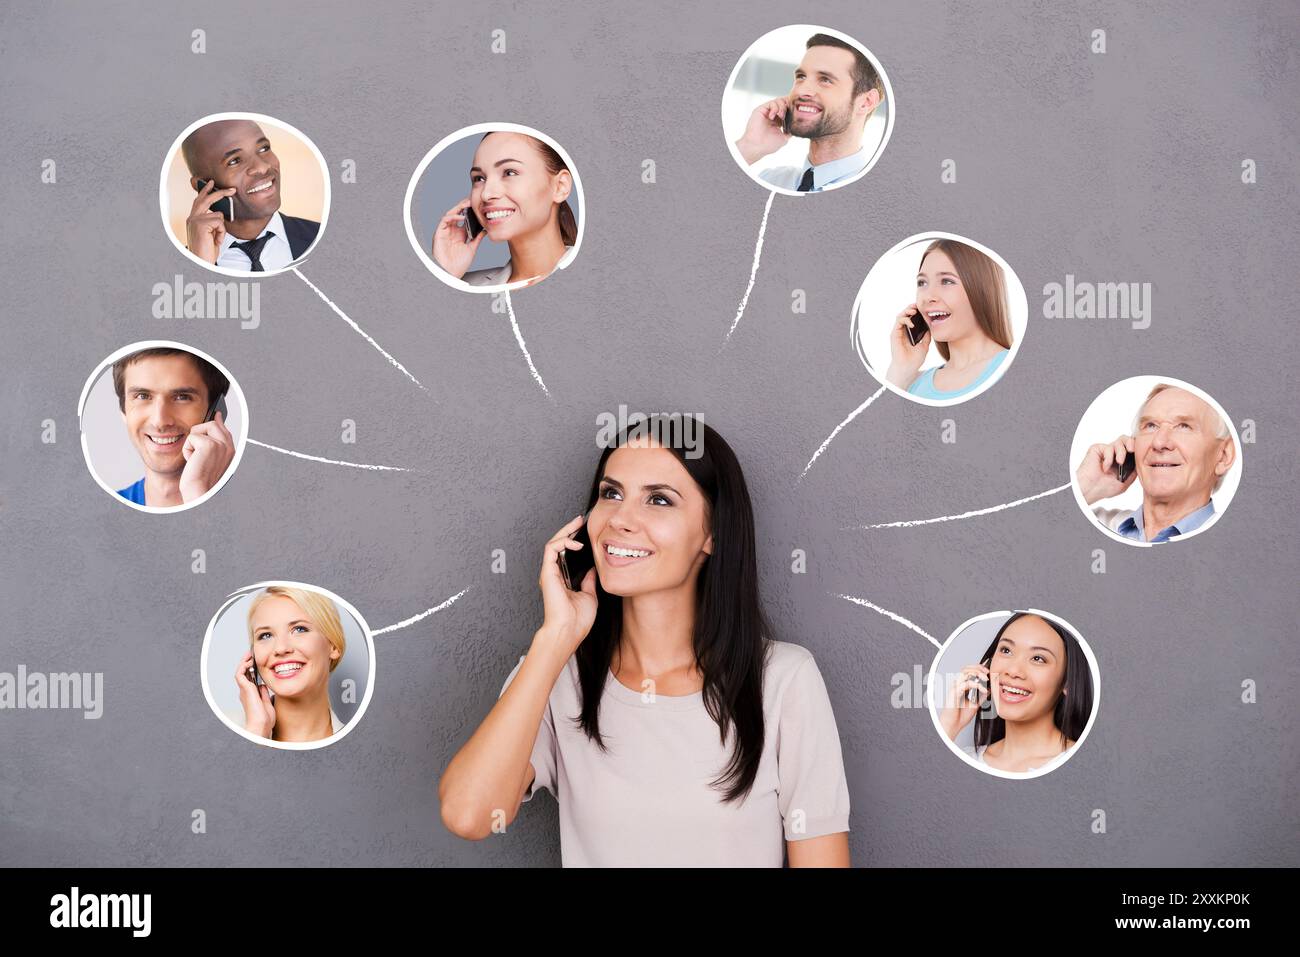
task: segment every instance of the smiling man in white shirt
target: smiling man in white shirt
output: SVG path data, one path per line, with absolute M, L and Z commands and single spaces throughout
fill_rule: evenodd
M 794 83 L 789 96 L 768 101 L 753 110 L 743 136 L 734 144 L 745 162 L 750 166 L 786 145 L 792 136 L 809 139 L 809 153 L 802 166 L 777 167 L 761 172 L 759 178 L 777 187 L 804 192 L 817 192 L 843 184 L 857 177 L 870 161 L 873 150 L 862 143 L 866 122 L 883 100 L 883 81 L 862 51 L 844 40 L 825 34 L 816 34 L 807 41 L 805 54 L 794 73 Z M 787 111 L 790 115 L 787 132 L 785 120 Z
M 279 161 L 261 127 L 251 120 L 235 119 L 208 123 L 193 131 L 182 143 L 182 152 L 197 194 L 186 222 L 187 248 L 203 261 L 219 267 L 238 271 L 267 272 L 285 269 L 306 253 L 318 235 L 320 223 L 281 214 L 281 173 Z M 229 197 L 233 218 L 212 209 L 214 203 Z

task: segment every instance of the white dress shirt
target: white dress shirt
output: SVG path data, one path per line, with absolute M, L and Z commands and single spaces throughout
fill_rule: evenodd
M 270 272 L 286 268 L 293 262 L 293 258 L 290 245 L 285 234 L 285 227 L 280 214 L 277 210 L 257 238 L 269 231 L 275 235 L 265 243 L 259 257 L 264 271 Z M 247 241 L 234 236 L 228 230 L 223 238 L 216 264 L 219 267 L 242 271 L 252 271 L 251 259 L 245 251 L 234 247 L 235 242 L 243 243 Z
M 813 185 L 810 192 L 822 191 L 843 183 L 857 175 L 863 170 L 871 158 L 872 151 L 864 145 L 857 152 L 830 162 L 814 166 L 806 158 L 802 166 L 791 166 L 775 167 L 758 174 L 760 179 L 775 186 L 797 191 L 807 169 L 813 169 Z

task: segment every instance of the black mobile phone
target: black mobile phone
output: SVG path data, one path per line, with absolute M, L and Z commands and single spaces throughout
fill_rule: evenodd
M 225 394 L 221 393 L 216 398 L 214 402 L 209 406 L 204 422 L 213 421 L 217 412 L 222 414 L 224 422 L 228 416 L 227 406 L 225 400 Z
M 226 196 L 219 199 L 210 205 L 209 209 L 215 211 L 220 212 L 226 221 L 234 221 L 232 197 Z M 208 186 L 208 181 L 203 179 L 199 179 L 197 185 L 197 191 L 201 192 Z
M 977 704 L 981 701 L 978 689 L 969 689 L 966 693 L 966 697 L 969 702 Z M 988 689 L 988 681 L 981 675 L 976 677 L 977 682 L 987 693 Z
M 923 317 L 922 312 L 918 309 L 916 313 L 911 317 L 911 324 L 907 330 L 909 341 L 913 346 L 918 345 L 924 337 L 928 331 L 928 325 Z
M 583 523 L 571 537 L 585 546 L 577 549 L 566 548 L 559 557 L 559 563 L 562 576 L 567 586 L 573 591 L 581 591 L 583 581 L 588 571 L 594 567 L 594 558 L 586 524 L 586 516 L 584 515 Z
M 782 131 L 787 135 L 791 135 L 792 131 L 791 127 L 794 108 L 793 103 L 787 101 L 786 109 L 783 115 L 782 122 Z
M 1136 459 L 1134 452 L 1126 450 L 1126 454 L 1122 463 L 1118 462 L 1114 466 L 1117 479 L 1122 483 L 1127 482 L 1129 478 L 1135 471 Z
M 472 207 L 465 207 L 462 211 L 465 220 L 467 241 L 472 242 L 483 229 L 483 227 Z

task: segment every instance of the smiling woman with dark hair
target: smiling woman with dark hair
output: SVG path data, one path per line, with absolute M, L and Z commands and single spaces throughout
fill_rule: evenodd
M 955 741 L 960 731 L 974 720 L 974 745 L 965 749 L 972 758 L 1004 772 L 1038 771 L 1058 762 L 1078 742 L 1092 714 L 1093 690 L 1091 667 L 1078 639 L 1066 627 L 1036 614 L 1017 611 L 1000 628 L 978 664 L 965 666 L 960 679 L 951 686 L 939 721 L 950 740 Z
M 589 497 L 583 542 L 580 516 L 563 526 L 544 548 L 539 579 L 546 614 L 529 650 L 510 674 L 494 707 L 448 766 L 439 784 L 442 820 L 458 836 L 479 840 L 513 821 L 521 804 L 544 787 L 558 800 L 564 866 L 781 866 L 787 852 L 791 866 L 847 866 L 849 798 L 838 734 L 825 684 L 813 656 L 801 646 L 773 640 L 759 597 L 755 531 L 749 495 L 736 455 L 717 433 L 702 422 L 702 455 L 685 454 L 678 422 L 657 433 L 659 441 L 624 434 L 599 459 Z M 592 547 L 594 564 L 576 590 L 566 585 L 559 565 L 567 551 Z
M 487 133 L 480 141 L 469 171 L 471 192 L 443 215 L 434 233 L 431 254 L 443 271 L 473 286 L 537 282 L 551 273 L 577 241 L 577 224 L 568 200 L 573 188 L 573 175 L 561 155 L 546 142 L 525 133 L 504 130 Z M 484 238 L 509 244 L 510 257 L 503 266 L 468 271 Z M 469 216 L 482 227 L 471 240 L 466 227 Z

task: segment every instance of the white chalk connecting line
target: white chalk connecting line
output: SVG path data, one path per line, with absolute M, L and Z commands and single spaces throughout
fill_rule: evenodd
M 409 472 L 414 470 L 406 468 L 339 461 L 298 452 L 248 438 L 247 443 L 252 444 L 298 458 L 327 464 L 379 471 Z
M 751 271 L 747 287 L 740 303 L 734 320 L 724 339 L 724 348 L 735 330 L 742 317 L 755 281 L 756 275 L 759 268 L 764 237 L 769 214 L 776 192 L 770 191 L 765 207 L 756 244 Z
M 297 267 L 292 267 L 291 271 L 305 283 L 339 316 L 388 360 L 395 367 L 421 389 L 427 392 L 427 388 L 407 370 L 404 366 L 388 353 L 367 333 L 338 307 L 316 286 L 301 273 Z
M 448 607 L 468 592 L 471 588 L 467 588 L 443 602 L 418 614 L 397 623 L 371 632 L 372 636 L 391 632 L 406 627 Z
M 814 463 L 844 427 L 869 406 L 887 390 L 882 386 L 879 390 L 869 397 L 842 422 L 833 431 L 816 451 L 805 467 L 796 481 L 796 486 L 811 468 Z
M 512 301 L 508 289 L 504 294 L 509 317 L 514 334 L 529 367 L 531 374 L 548 398 L 551 396 L 533 362 L 525 344 L 513 310 Z
M 841 594 L 837 596 L 851 602 L 871 609 L 909 628 L 929 641 L 937 648 L 942 648 L 941 643 L 911 621 L 903 617 L 878 606 L 868 600 L 852 596 Z
M 1069 482 L 1058 487 L 1011 502 L 997 505 L 987 508 L 969 511 L 958 514 L 927 519 L 898 521 L 885 523 L 844 527 L 848 529 L 865 530 L 889 528 L 908 527 L 952 521 L 993 513 L 1014 507 L 1061 492 L 1072 487 Z

